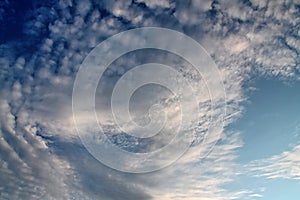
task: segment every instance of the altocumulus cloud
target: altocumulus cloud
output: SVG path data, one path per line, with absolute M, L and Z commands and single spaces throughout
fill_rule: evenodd
M 5 34 L 1 34 L 0 59 L 0 95 L 0 128 L 1 138 L 0 142 L 1 198 L 8 199 L 172 199 L 238 199 L 246 196 L 250 198 L 257 196 L 256 191 L 227 191 L 221 186 L 234 180 L 239 166 L 235 161 L 237 149 L 243 145 L 239 134 L 224 131 L 216 146 L 206 159 L 201 159 L 201 148 L 195 143 L 187 154 L 170 167 L 155 173 L 139 175 L 124 174 L 108 168 L 92 158 L 81 144 L 75 132 L 72 119 L 71 104 L 72 85 L 77 71 L 85 56 L 100 42 L 118 32 L 138 27 L 155 26 L 169 28 L 183 32 L 200 42 L 214 59 L 222 74 L 226 90 L 228 107 L 225 125 L 229 124 L 241 116 L 244 108 L 240 105 L 248 98 L 244 95 L 245 89 L 244 85 L 252 75 L 275 76 L 282 79 L 299 79 L 299 46 L 300 29 L 299 6 L 296 1 L 261 1 L 251 0 L 246 2 L 234 1 L 211 1 L 207 0 L 175 1 L 168 0 L 156 1 L 124 1 L 62 0 L 41 3 L 37 1 L 26 11 L 21 27 L 22 34 L 12 39 Z M 284 168 L 287 162 L 295 161 L 295 155 L 299 153 L 299 148 L 295 147 L 292 152 L 273 157 L 257 169 L 264 172 L 259 176 L 276 177 L 299 177 L 298 168 L 288 173 L 274 172 L 273 168 Z M 6 17 L 13 5 L 8 1 L 1 3 L 0 14 L 1 23 L 8 25 Z M 125 71 L 118 68 L 107 74 L 108 80 L 116 74 L 120 77 Z M 195 72 L 186 70 L 191 80 L 199 83 Z M 157 56 L 156 61 L 162 61 L 166 58 Z M 131 58 L 128 62 L 136 63 L 135 58 Z M 207 102 L 204 96 L 200 101 Z M 206 118 L 203 114 L 204 125 Z

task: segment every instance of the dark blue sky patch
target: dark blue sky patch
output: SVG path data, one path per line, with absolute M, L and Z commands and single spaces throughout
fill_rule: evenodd
M 32 1 L 29 1 L 22 0 L 18 1 L 1 1 L 0 3 L 0 7 L 2 11 L 2 18 L 0 18 L 0 24 L 1 22 L 0 31 L 0 43 L 3 43 L 7 41 L 16 39 L 22 37 L 22 28 L 25 21 L 24 17 L 28 11 L 32 9 Z
M 2 11 L 0 22 L 1 23 L 0 30 L 0 44 L 12 42 L 14 47 L 21 53 L 29 53 L 36 50 L 38 46 L 42 39 L 46 37 L 48 33 L 48 25 L 51 20 L 53 20 L 54 15 L 50 13 L 50 9 L 54 3 L 54 1 L 28 0 L 20 0 L 16 1 L 0 1 L 0 7 Z M 37 22 L 39 23 L 39 28 L 38 26 Z

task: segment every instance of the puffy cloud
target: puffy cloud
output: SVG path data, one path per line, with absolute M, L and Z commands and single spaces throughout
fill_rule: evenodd
M 184 199 L 234 199 L 246 194 L 255 197 L 259 196 L 248 191 L 233 193 L 225 190 L 221 187 L 234 179 L 236 164 L 234 160 L 236 156 L 236 149 L 243 145 L 238 134 L 224 132 L 214 149 L 205 160 L 201 159 L 201 145 L 195 145 L 173 166 L 153 174 L 135 175 L 119 173 L 104 166 L 90 156 L 79 143 L 72 120 L 71 99 L 73 81 L 80 64 L 91 49 L 106 38 L 121 31 L 136 27 L 151 26 L 167 27 L 184 32 L 203 44 L 218 65 L 224 81 L 228 104 L 225 125 L 229 124 L 240 116 L 243 110 L 241 103 L 247 99 L 244 94 L 244 84 L 253 73 L 265 74 L 291 78 L 299 78 L 299 33 L 298 29 L 299 15 L 296 4 L 291 1 L 249 1 L 250 3 L 201 0 L 194 0 L 189 2 L 177 1 L 103 1 L 99 2 L 87 0 L 83 1 L 61 0 L 51 6 L 44 4 L 27 14 L 32 17 L 25 22 L 23 31 L 29 39 L 21 42 L 8 42 L 0 46 L 1 140 L 0 144 L 1 160 L 1 175 L 0 187 L 2 195 L 11 199 L 30 199 L 43 197 L 47 199 L 93 199 L 101 197 L 103 199 Z M 200 85 L 199 91 L 203 91 L 201 80 L 187 65 L 179 62 L 171 56 L 164 54 L 145 57 L 134 54 L 110 69 L 107 73 L 104 97 L 109 97 L 107 91 L 111 84 L 128 69 L 123 64 L 137 64 L 139 60 L 146 61 L 153 60 L 175 65 L 176 69 L 182 70 L 195 85 Z M 265 172 L 262 176 L 299 178 L 296 162 L 299 147 L 291 151 L 272 157 L 254 170 Z M 108 110 L 104 110 L 99 116 L 105 119 Z M 294 168 L 287 171 L 288 163 L 293 163 Z M 207 102 L 208 96 L 202 95 L 202 102 Z M 82 122 L 88 121 L 86 117 L 82 115 Z M 204 112 L 203 123 L 207 120 Z M 119 193 L 115 193 L 117 185 Z
M 172 3 L 168 0 L 161 0 L 163 1 L 155 0 L 152 1 L 148 0 L 138 0 L 135 2 L 141 3 L 143 2 L 144 3 L 150 8 L 154 9 L 159 7 L 164 8 L 170 8 L 171 4 Z

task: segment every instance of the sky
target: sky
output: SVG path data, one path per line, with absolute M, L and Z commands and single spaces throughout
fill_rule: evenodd
M 300 56 L 300 3 L 295 0 L 244 0 L 190 0 L 186 1 L 166 0 L 45 0 L 16 1 L 2 0 L 0 5 L 0 199 L 99 199 L 107 200 L 130 199 L 151 199 L 226 200 L 230 199 L 297 200 L 300 196 Z M 140 161 L 118 155 L 106 149 L 100 151 L 105 157 L 105 162 L 91 154 L 84 138 L 96 133 L 90 116 L 81 110 L 77 112 L 74 120 L 72 106 L 74 87 L 82 64 L 94 48 L 102 50 L 97 45 L 118 33 L 145 27 L 157 27 L 170 29 L 184 34 L 200 44 L 218 69 L 218 77 L 208 74 L 198 74 L 192 63 L 173 53 L 153 48 L 131 51 L 114 60 L 102 75 L 95 90 L 95 112 L 109 141 L 118 148 L 134 154 L 154 152 L 169 143 L 182 119 L 193 121 L 197 112 L 198 122 L 183 128 L 184 134 L 193 137 L 193 142 L 182 156 L 164 168 L 146 173 L 130 173 L 139 167 Z M 114 102 L 114 88 L 120 80 L 125 81 L 138 65 L 154 62 L 170 66 L 185 77 L 168 76 L 169 71 L 147 71 L 147 76 L 138 76 L 137 82 L 141 79 L 166 81 L 175 91 L 183 89 L 186 101 L 180 105 L 172 91 L 160 86 L 151 85 L 140 87 L 131 95 L 129 108 L 131 116 L 137 124 L 144 125 L 161 110 L 151 107 L 155 102 L 163 106 L 167 122 L 159 134 L 150 138 L 139 138 L 128 135 L 124 129 L 139 133 L 131 126 L 120 126 L 115 121 L 127 115 L 119 106 L 124 104 L 121 94 Z M 170 40 L 171 35 L 157 35 L 153 43 L 162 44 L 163 48 L 188 49 L 184 53 L 197 56 L 188 43 L 177 45 L 180 40 Z M 148 158 L 154 166 L 161 166 L 164 161 L 178 154 L 175 147 L 155 161 Z M 139 44 L 139 37 L 122 39 L 122 46 L 116 47 L 115 52 L 124 47 Z M 224 117 L 220 129 L 209 129 L 211 123 L 218 121 L 220 116 Z M 127 169 L 126 173 L 106 164 L 111 162 Z M 193 88 L 193 92 L 181 85 L 177 81 L 186 81 Z M 188 114 L 181 118 L 179 106 L 184 106 Z M 218 80 L 222 80 L 223 91 L 217 87 L 211 88 Z M 113 116 L 110 103 L 118 104 L 115 108 L 118 114 Z M 82 97 L 77 101 L 84 104 L 90 100 L 86 97 Z M 99 58 L 99 62 L 110 56 L 110 52 Z M 89 79 L 81 86 L 89 88 Z M 225 100 L 226 112 L 224 116 L 222 107 Z M 77 128 L 85 127 L 82 134 Z M 195 97 L 195 102 L 191 101 L 190 96 Z M 215 104 L 211 106 L 212 96 Z

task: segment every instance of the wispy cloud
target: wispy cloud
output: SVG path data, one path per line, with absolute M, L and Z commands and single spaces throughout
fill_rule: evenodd
M 104 166 L 91 157 L 81 145 L 75 133 L 71 109 L 72 84 L 80 64 L 89 51 L 106 38 L 121 31 L 136 27 L 151 26 L 158 26 L 170 28 L 184 32 L 203 44 L 218 65 L 224 80 L 227 96 L 227 113 L 225 125 L 229 124 L 241 116 L 243 109 L 241 103 L 245 101 L 244 84 L 252 74 L 274 75 L 284 78 L 297 78 L 299 74 L 299 14 L 296 3 L 292 1 L 249 1 L 247 5 L 239 1 L 229 3 L 224 1 L 194 0 L 189 3 L 181 1 L 84 1 L 61 0 L 50 6 L 46 4 L 28 13 L 29 18 L 24 23 L 24 35 L 31 40 L 8 42 L 0 45 L 0 97 L 1 139 L 0 143 L 1 167 L 0 189 L 2 197 L 12 199 L 31 199 L 43 197 L 47 199 L 68 199 L 72 197 L 78 199 L 152 199 L 239 199 L 242 195 L 259 196 L 250 191 L 233 192 L 224 190 L 221 186 L 234 180 L 238 166 L 235 162 L 236 150 L 243 145 L 239 134 L 224 132 L 214 149 L 204 160 L 201 156 L 201 145 L 194 145 L 185 156 L 172 166 L 156 173 L 141 175 L 132 175 L 119 173 Z M 286 152 L 263 161 L 258 161 L 251 164 L 253 172 L 259 172 L 257 176 L 290 178 L 299 179 L 299 145 L 290 152 Z M 108 72 L 108 77 L 115 74 L 122 75 L 121 64 L 119 68 Z M 156 57 L 157 61 L 169 60 L 162 55 Z M 106 118 L 106 112 L 100 113 L 100 117 Z M 194 78 L 190 70 L 184 72 Z M 208 99 L 203 95 L 203 102 Z M 133 64 L 135 59 L 128 60 Z M 81 120 L 86 120 L 84 115 Z M 0 14 L 6 10 L 0 10 Z
M 249 171 L 255 174 L 253 175 L 259 177 L 264 177 L 268 179 L 275 179 L 279 178 L 286 179 L 291 179 L 300 180 L 300 145 L 298 145 L 293 147 L 290 151 L 286 151 L 278 155 L 275 155 L 271 157 L 266 159 L 258 160 L 251 162 L 247 168 L 251 170 Z

